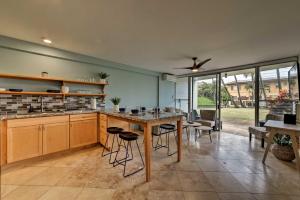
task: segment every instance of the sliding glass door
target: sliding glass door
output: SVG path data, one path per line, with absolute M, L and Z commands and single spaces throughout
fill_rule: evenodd
M 259 68 L 259 120 L 264 121 L 266 116 L 268 113 L 281 115 L 288 113 L 295 113 L 295 104 L 299 100 L 298 77 L 297 65 L 296 62 L 289 62 L 280 64 L 265 66 Z
M 193 85 L 192 94 L 193 98 L 192 103 L 193 111 L 193 115 L 198 115 L 198 117 L 204 117 L 200 115 L 203 114 L 207 113 L 206 110 L 210 110 L 209 114 L 210 113 L 214 113 L 213 117 L 215 122 L 215 126 L 214 128 L 215 130 L 219 130 L 219 115 L 220 117 L 219 108 L 219 74 L 214 74 L 216 75 L 201 76 L 197 77 L 193 77 L 193 81 L 192 79 Z M 211 119 L 206 119 L 209 120 L 213 120 Z
M 295 104 L 299 101 L 298 70 L 297 62 L 285 62 L 283 63 L 263 66 L 257 65 L 251 68 L 238 70 L 240 69 L 236 68 L 232 71 L 227 71 L 210 75 L 195 76 L 191 77 L 192 81 L 190 86 L 191 96 L 189 96 L 190 102 L 190 113 L 195 110 L 199 115 L 202 110 L 214 110 L 216 114 L 216 128 L 221 128 L 225 132 L 248 136 L 248 126 L 259 125 L 258 121 L 265 121 L 266 114 L 277 114 L 282 115 L 288 113 L 295 113 Z
M 232 71 L 221 73 L 221 118 L 223 131 L 232 133 L 242 135 L 248 136 L 248 127 L 255 125 L 255 68 L 243 70 Z

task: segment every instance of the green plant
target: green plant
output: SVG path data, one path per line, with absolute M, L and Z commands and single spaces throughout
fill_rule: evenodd
M 108 74 L 104 72 L 102 72 L 98 73 L 98 74 L 101 80 L 102 79 L 107 79 L 105 78 L 109 77 L 109 74 Z
M 273 140 L 274 140 L 275 143 L 281 146 L 290 146 L 290 147 L 292 146 L 292 142 L 290 136 L 288 135 L 276 134 Z
M 111 98 L 110 101 L 115 105 L 119 105 L 119 104 L 121 100 L 121 98 L 119 97 L 113 97 L 115 98 Z

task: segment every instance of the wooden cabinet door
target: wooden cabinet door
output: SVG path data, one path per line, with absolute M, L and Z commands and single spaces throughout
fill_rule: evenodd
M 107 115 L 101 114 L 100 113 L 99 128 L 99 133 L 100 139 L 99 137 L 100 143 L 101 145 L 105 146 L 105 144 L 107 137 Z
M 7 129 L 7 162 L 10 163 L 16 161 L 34 157 L 42 155 L 42 130 L 41 125 L 34 125 L 32 126 L 26 126 L 12 127 Z
M 79 121 L 74 121 L 70 122 L 70 146 L 71 148 L 83 146 L 90 144 L 97 143 L 97 120 L 96 118 L 94 119 L 85 120 Z
M 45 124 L 43 126 L 43 154 L 47 154 L 56 152 L 69 149 L 69 123 L 67 122 L 59 122 L 61 123 Z

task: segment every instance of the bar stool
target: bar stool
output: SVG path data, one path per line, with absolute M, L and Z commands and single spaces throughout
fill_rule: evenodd
M 137 141 L 138 139 L 138 134 L 131 132 L 123 132 L 119 134 L 119 137 L 121 140 L 120 144 L 119 142 L 117 153 L 114 161 L 113 164 L 114 167 L 118 165 L 122 165 L 124 166 L 123 171 L 123 176 L 126 177 L 134 174 L 144 169 L 144 162 L 139 146 Z M 131 143 L 134 141 L 135 141 L 142 163 L 142 167 L 128 174 L 126 174 L 126 169 L 127 161 L 133 160 L 133 156 L 132 145 Z M 125 158 L 119 159 L 117 158 L 119 154 L 122 140 L 124 142 L 125 146 Z M 129 154 L 129 147 L 130 149 L 131 157 Z M 127 144 L 126 146 L 125 142 L 126 140 Z
M 113 148 L 114 150 L 115 139 L 116 137 L 117 143 L 119 146 L 119 141 L 118 136 L 123 130 L 122 128 L 116 127 L 110 127 L 106 129 L 108 134 L 106 140 L 105 145 L 102 152 L 102 157 L 109 155 L 109 164 L 113 164 L 113 162 L 111 162 L 111 158 L 113 153 L 117 153 L 117 150 L 114 151 Z M 110 151 L 108 153 L 104 154 L 105 149 L 109 147 L 107 147 L 109 139 L 109 138 L 112 133 L 113 137 L 113 138 Z
M 156 150 L 162 148 L 166 148 L 168 149 L 167 154 L 168 156 L 172 156 L 174 154 L 178 152 L 176 151 L 170 154 L 170 139 L 169 141 L 170 133 L 172 133 L 173 131 L 176 142 L 177 144 L 177 137 L 175 132 L 176 130 L 176 126 L 172 124 L 163 124 L 159 126 L 159 131 L 158 133 L 154 133 L 153 131 L 152 135 L 157 136 L 158 136 L 158 139 L 156 145 L 154 146 L 154 150 Z M 162 140 L 162 135 L 166 135 L 166 143 L 164 146 Z

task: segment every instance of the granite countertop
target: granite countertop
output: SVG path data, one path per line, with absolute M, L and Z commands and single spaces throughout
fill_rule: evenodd
M 102 110 L 99 109 L 95 110 L 75 110 L 69 111 L 49 112 L 39 113 L 41 112 L 22 114 L 9 114 L 5 117 L 0 118 L 1 119 L 23 119 L 27 118 L 46 117 L 56 116 L 69 115 L 80 114 L 97 113 L 101 113 L 113 116 L 136 121 L 145 122 L 158 120 L 168 118 L 174 117 L 183 116 L 183 114 L 179 113 L 160 112 L 159 114 L 148 111 L 134 115 L 128 112 L 123 113 L 115 112 L 111 110 L 105 109 L 107 110 L 100 109 Z
M 168 112 L 153 113 L 152 111 L 148 111 L 140 113 L 136 115 L 132 114 L 128 112 L 122 113 L 118 112 L 114 112 L 110 110 L 101 110 L 100 113 L 106 114 L 110 116 L 113 116 L 121 118 L 133 120 L 134 121 L 143 122 L 143 123 L 151 121 L 155 121 L 168 118 L 184 116 L 183 115 L 182 113 Z
M 52 112 L 54 111 L 49 112 L 45 112 L 41 113 L 42 112 L 36 112 L 24 114 L 8 114 L 7 117 L 3 117 L 0 119 L 20 119 L 29 118 L 44 117 L 59 116 L 66 115 L 81 114 L 96 113 L 97 113 L 101 110 L 73 110 L 71 111 L 64 111 Z

